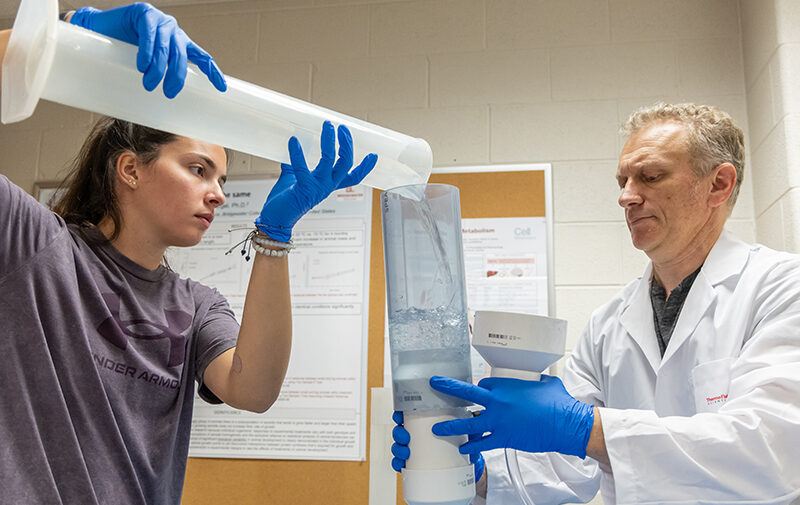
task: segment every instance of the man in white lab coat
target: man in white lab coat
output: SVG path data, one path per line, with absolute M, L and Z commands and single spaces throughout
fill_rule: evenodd
M 726 113 L 708 106 L 661 104 L 635 112 L 623 128 L 630 136 L 622 151 L 617 172 L 620 198 L 634 246 L 644 251 L 651 260 L 644 273 L 593 314 L 565 368 L 563 385 L 558 378 L 545 376 L 541 382 L 486 378 L 478 386 L 440 377 L 430 379 L 433 388 L 486 406 L 481 416 L 434 425 L 437 435 L 471 434 L 475 439 L 460 447 L 463 453 L 485 452 L 488 481 L 487 505 L 520 502 L 507 474 L 503 451 L 490 450 L 505 447 L 518 449 L 526 488 L 536 504 L 589 501 L 600 486 L 605 504 L 800 504 L 800 257 L 744 243 L 723 230 L 741 185 L 744 161 L 743 135 Z M 393 448 L 396 469 L 407 456 L 407 448 L 398 443 Z

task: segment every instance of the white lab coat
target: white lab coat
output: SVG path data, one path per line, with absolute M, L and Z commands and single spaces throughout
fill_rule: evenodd
M 590 500 L 600 484 L 605 504 L 800 504 L 800 257 L 743 242 L 724 232 L 709 254 L 688 295 L 663 358 L 658 349 L 649 294 L 650 264 L 642 277 L 627 285 L 614 299 L 594 312 L 565 368 L 564 383 L 575 398 L 599 406 L 611 467 L 600 469 L 590 457 L 585 460 L 553 454 L 519 454 L 526 486 L 537 505 Z M 487 505 L 519 503 L 507 474 L 502 451 L 487 452 L 488 490 Z

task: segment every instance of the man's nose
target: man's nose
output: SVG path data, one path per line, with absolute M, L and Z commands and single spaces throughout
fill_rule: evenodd
M 622 188 L 618 200 L 619 205 L 624 208 L 634 205 L 641 204 L 643 200 L 641 195 L 633 180 L 628 180 Z

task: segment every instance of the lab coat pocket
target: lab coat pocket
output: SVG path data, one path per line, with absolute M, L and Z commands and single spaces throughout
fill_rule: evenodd
M 700 364 L 694 367 L 691 372 L 692 376 L 696 412 L 716 412 L 727 402 L 730 383 L 731 367 L 736 358 L 725 358 Z

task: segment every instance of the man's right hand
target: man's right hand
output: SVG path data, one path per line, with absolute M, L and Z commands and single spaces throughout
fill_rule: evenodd
M 397 472 L 401 472 L 410 456 L 410 450 L 408 446 L 410 439 L 410 434 L 403 426 L 403 413 L 400 411 L 394 411 L 392 418 L 396 425 L 393 429 L 392 436 L 394 443 L 391 448 L 392 456 L 393 454 L 392 465 L 393 469 Z M 470 462 L 474 465 L 475 473 L 475 483 L 479 482 L 485 467 L 485 461 L 481 453 L 470 454 Z
M 163 77 L 163 91 L 167 98 L 174 98 L 183 87 L 187 72 L 187 60 L 197 65 L 200 70 L 207 75 L 212 84 L 220 91 L 225 91 L 227 87 L 223 74 L 211 56 L 199 46 L 192 41 L 178 25 L 174 17 L 165 14 L 148 3 L 135 3 L 131 5 L 102 11 L 91 7 L 85 7 L 77 10 L 70 19 L 70 23 L 108 36 L 138 46 L 137 63 L 138 70 L 143 73 L 143 86 L 149 91 L 155 89 Z

